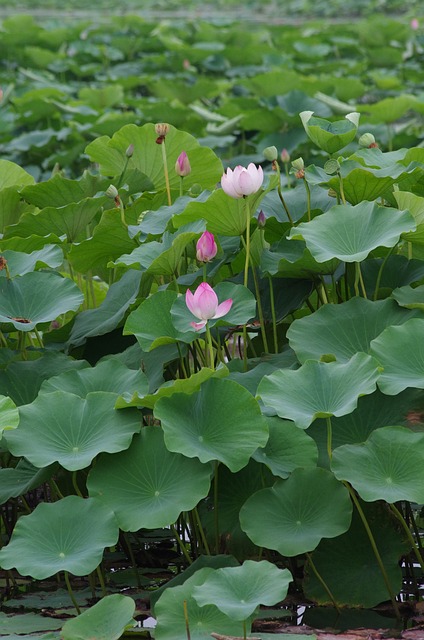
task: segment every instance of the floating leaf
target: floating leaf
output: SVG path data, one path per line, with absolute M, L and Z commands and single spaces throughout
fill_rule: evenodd
M 40 503 L 30 515 L 20 517 L 14 529 L 10 542 L 0 550 L 0 565 L 5 569 L 16 568 L 21 575 L 29 575 L 38 580 L 42 580 L 61 571 L 68 571 L 78 576 L 87 575 L 97 567 L 101 560 L 105 548 L 116 544 L 119 530 L 114 515 L 94 499 L 85 499 L 75 496 L 69 496 L 53 503 Z
M 403 427 L 391 427 L 387 426 L 373 431 L 365 444 L 345 445 L 336 449 L 332 459 L 332 469 L 337 478 L 348 481 L 366 502 L 380 500 L 392 503 L 404 500 L 421 504 L 424 500 L 424 433 L 415 433 Z
M 168 398 L 161 398 L 155 405 L 155 417 L 161 421 L 165 436 L 165 443 L 169 450 L 181 453 L 188 457 L 197 457 L 204 463 L 215 460 L 221 461 L 234 472 L 245 466 L 256 448 L 264 446 L 268 439 L 268 426 L 257 402 L 247 390 L 232 380 L 211 378 L 202 384 L 200 391 L 190 394 L 175 394 Z
M 352 506 L 348 490 L 330 473 L 323 469 L 316 468 L 312 469 L 296 469 L 287 480 L 278 480 L 273 487 L 261 490 L 251 496 L 240 511 L 240 519 L 241 527 L 257 546 L 276 550 L 284 556 L 294 556 L 315 549 L 322 538 L 332 538 L 340 535 L 349 529 L 352 512 Z
M 20 407 L 20 420 L 19 427 L 7 433 L 7 444 L 14 456 L 24 456 L 33 464 L 41 468 L 57 461 L 65 468 L 72 471 L 87 467 L 99 452 L 118 452 L 128 447 L 134 434 L 140 429 L 140 415 L 134 408 L 124 412 L 114 410 L 116 393 L 99 392 L 89 393 L 85 399 L 64 391 L 57 391 L 52 393 L 42 394 L 31 404 Z
M 114 511 L 120 528 L 126 531 L 136 531 L 143 527 L 148 528 L 165 527 L 175 522 L 182 511 L 189 511 L 195 507 L 199 501 L 207 495 L 209 490 L 211 470 L 208 466 L 179 454 L 172 453 L 165 447 L 162 429 L 158 427 L 144 427 L 139 435 L 135 436 L 128 450 L 112 456 L 100 456 L 95 467 L 91 470 L 88 480 L 89 493 Z
M 375 390 L 379 372 L 376 361 L 371 357 L 363 353 L 357 353 L 346 363 L 307 361 L 297 370 L 280 370 L 264 377 L 258 388 L 258 394 L 266 405 L 274 409 L 280 417 L 293 420 L 297 427 L 305 429 L 317 418 L 323 418 L 348 414 L 356 407 L 359 396 L 371 393 Z

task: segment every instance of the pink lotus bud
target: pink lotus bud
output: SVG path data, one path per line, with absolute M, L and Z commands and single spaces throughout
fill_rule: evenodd
M 411 29 L 415 31 L 419 29 L 419 23 L 418 19 L 415 18 L 411 20 L 410 25 Z
M 191 168 L 187 153 L 184 151 L 179 155 L 175 164 L 175 171 L 180 177 L 184 177 L 190 174 Z
M 285 148 L 283 148 L 280 155 L 281 159 L 284 164 L 288 164 L 290 161 L 290 155 L 287 149 Z
M 250 163 L 247 168 L 238 165 L 234 170 L 228 168 L 221 179 L 221 186 L 226 194 L 234 198 L 240 198 L 249 195 L 258 191 L 262 185 L 264 177 L 262 168 Z
M 260 209 L 257 220 L 258 226 L 261 230 L 262 229 L 265 227 L 266 221 L 266 217 L 263 211 L 261 210 Z
M 217 245 L 214 239 L 214 235 L 206 230 L 198 240 L 196 244 L 196 257 L 198 261 L 203 262 L 209 262 L 216 256 L 217 252 Z
M 233 299 L 228 299 L 218 305 L 218 299 L 216 294 L 209 284 L 202 282 L 198 287 L 194 294 L 189 290 L 186 291 L 186 304 L 189 310 L 193 315 L 202 321 L 198 323 L 194 322 L 190 323 L 193 328 L 198 331 L 204 328 L 208 320 L 222 317 L 230 311 L 233 303 Z

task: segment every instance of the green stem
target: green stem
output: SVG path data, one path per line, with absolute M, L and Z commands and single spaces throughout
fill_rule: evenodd
M 176 343 L 178 352 L 179 354 L 180 364 L 181 370 L 185 379 L 186 379 L 189 377 L 186 370 L 184 360 L 179 342 L 177 341 Z
M 183 195 L 183 178 L 184 177 L 180 176 L 179 187 L 179 194 L 181 198 Z
M 120 197 L 119 199 L 119 205 L 121 221 L 122 223 L 125 228 L 128 228 L 128 225 L 125 218 L 125 211 L 123 203 Z
M 183 602 L 184 615 L 185 623 L 186 630 L 187 640 L 191 640 L 190 630 L 189 625 L 188 613 L 187 606 L 187 602 L 185 599 Z
M 365 299 L 367 299 L 367 295 L 363 278 L 360 264 L 359 262 L 355 264 L 359 265 L 358 266 L 359 281 L 361 286 L 362 294 Z
M 273 284 L 272 277 L 268 274 L 269 287 L 270 299 L 271 312 L 272 322 L 273 335 L 274 349 L 274 353 L 278 353 L 278 343 L 277 324 L 276 319 L 275 302 Z
M 343 179 L 339 171 L 337 173 L 339 180 L 340 196 L 343 204 L 346 205 L 346 201 L 343 184 Z
M 395 246 L 390 248 L 390 249 L 384 258 L 381 265 L 377 276 L 373 299 L 375 301 L 377 300 L 378 294 L 379 289 L 383 271 L 386 263 L 388 259 L 392 253 L 396 245 Z
M 210 368 L 214 370 L 214 355 L 212 339 L 208 324 L 207 322 L 205 327 L 206 331 L 206 342 L 207 348 L 209 355 L 209 360 Z
M 191 565 L 192 561 L 189 554 L 187 549 L 184 543 L 181 539 L 174 524 L 171 524 L 171 530 L 183 554 L 189 565 Z
M 244 279 L 243 283 L 246 288 L 248 287 L 248 272 L 250 260 L 250 224 L 251 220 L 249 204 L 247 199 L 245 197 L 246 217 L 246 239 L 244 244 L 245 246 L 245 251 L 246 255 L 245 258 L 244 275 Z
M 424 561 L 410 530 L 403 516 L 394 504 L 389 504 L 390 508 L 402 526 L 405 532 L 413 550 L 419 564 L 424 575 Z
M 81 615 L 81 611 L 77 602 L 74 595 L 69 578 L 68 572 L 64 571 L 65 582 L 67 587 L 68 592 L 75 609 L 76 609 L 77 613 L 77 615 Z
M 359 287 L 360 271 L 360 267 L 358 262 L 355 262 L 355 273 L 354 288 L 355 294 L 358 298 L 360 296 Z
M 173 205 L 172 204 L 172 202 L 170 190 L 169 178 L 167 162 L 166 148 L 165 144 L 165 140 L 164 138 L 161 144 L 164 173 L 164 175 L 167 195 L 168 203 L 169 206 Z
M 339 614 L 341 613 L 340 609 L 331 591 L 319 572 L 318 571 L 314 563 L 310 554 L 307 551 L 306 554 L 309 564 L 315 575 L 318 580 L 321 584 L 333 604 L 333 605 Z
M 141 582 L 139 573 L 132 547 L 127 532 L 123 532 L 123 535 L 127 548 L 130 559 L 136 578 L 138 588 L 141 588 Z
M 326 420 L 327 424 L 327 451 L 330 464 L 331 466 L 332 456 L 332 427 L 331 418 L 327 416 Z
M 400 620 L 400 612 L 385 568 L 380 554 L 377 547 L 374 536 L 364 513 L 355 492 L 348 482 L 342 482 L 347 488 L 349 492 L 364 526 L 376 559 L 383 577 L 396 617 Z
M 200 534 L 201 540 L 207 555 L 211 555 L 210 549 L 207 541 L 206 537 L 200 518 L 197 508 L 196 506 L 193 510 L 194 517 L 196 521 Z
M 215 461 L 214 486 L 214 514 L 215 536 L 215 553 L 218 554 L 219 552 L 219 538 L 220 540 L 219 531 L 219 513 L 218 508 L 219 502 L 218 497 L 219 499 L 218 492 L 218 472 L 219 462 Z
M 304 183 L 306 191 L 307 199 L 307 205 L 308 221 L 311 221 L 311 195 L 309 186 L 307 181 L 304 177 Z
M 77 481 L 77 472 L 75 471 L 73 471 L 72 476 L 72 483 L 77 495 L 82 498 L 83 498 L 83 496 L 79 488 Z
M 102 571 L 100 566 L 99 564 L 96 568 L 96 571 L 101 588 L 103 597 L 104 596 L 108 595 L 107 594 L 106 588 Z
M 243 639 L 246 640 L 247 636 L 247 633 L 246 622 L 244 619 L 243 624 Z

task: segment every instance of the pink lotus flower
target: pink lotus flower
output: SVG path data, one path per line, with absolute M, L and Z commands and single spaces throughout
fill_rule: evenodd
M 198 261 L 203 262 L 209 262 L 216 256 L 217 252 L 217 245 L 214 239 L 214 235 L 206 230 L 200 237 L 196 244 L 196 257 Z
M 415 31 L 419 29 L 419 23 L 418 19 L 414 18 L 413 18 L 410 23 L 411 29 Z
M 190 323 L 193 328 L 198 331 L 205 327 L 208 320 L 222 317 L 230 311 L 233 303 L 233 299 L 228 299 L 218 305 L 218 299 L 216 294 L 209 284 L 202 282 L 198 287 L 194 294 L 189 290 L 186 291 L 186 305 L 192 314 L 202 321 L 198 323 L 194 322 Z
M 184 177 L 190 174 L 191 168 L 187 154 L 184 150 L 178 157 L 175 166 L 175 171 L 180 177 Z
M 249 195 L 258 191 L 262 185 L 264 177 L 263 176 L 263 171 L 261 167 L 257 167 L 252 163 L 250 163 L 247 168 L 237 165 L 234 170 L 228 168 L 221 179 L 221 186 L 226 194 L 234 198 L 240 198 Z

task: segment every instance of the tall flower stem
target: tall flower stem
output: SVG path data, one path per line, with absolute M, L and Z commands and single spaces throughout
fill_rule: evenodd
M 188 613 L 187 606 L 187 600 L 184 600 L 183 602 L 183 606 L 185 623 L 187 640 L 191 640 L 190 630 L 189 625 Z
M 307 209 L 308 221 L 311 221 L 311 197 L 310 188 L 306 179 L 307 178 L 303 178 L 304 185 L 305 185 L 307 200 Z
M 274 352 L 278 354 L 278 343 L 277 324 L 276 319 L 275 302 L 273 284 L 272 277 L 268 274 L 269 287 L 270 299 L 271 312 L 272 322 L 273 336 L 274 348 Z
M 258 313 L 260 324 L 261 332 L 265 353 L 269 353 L 268 341 L 267 340 L 263 311 L 260 294 L 259 282 L 258 279 L 254 264 L 253 264 L 251 258 L 250 261 L 251 271 L 253 276 L 257 303 L 258 307 Z M 242 239 L 243 244 L 247 252 L 246 244 L 243 238 Z
M 331 464 L 332 456 L 332 427 L 331 418 L 327 416 L 326 420 L 327 426 L 327 451 L 330 464 Z
M 397 508 L 394 504 L 390 504 L 390 508 L 402 526 L 409 541 L 419 564 L 423 573 L 424 573 L 424 561 L 420 551 L 404 518 L 401 512 Z
M 201 522 L 197 508 L 196 506 L 193 510 L 194 517 L 198 527 L 203 546 L 205 551 L 207 555 L 211 555 L 210 549 L 208 544 L 204 530 Z
M 400 612 L 385 568 L 374 537 L 364 512 L 361 506 L 354 490 L 348 482 L 343 482 L 349 492 L 364 526 L 376 559 L 383 577 L 396 617 L 400 620 Z
M 214 514 L 215 536 L 215 553 L 218 554 L 219 552 L 219 542 L 220 538 L 219 533 L 219 502 L 218 487 L 219 489 L 218 482 L 218 475 L 219 461 L 215 461 L 214 486 Z
M 174 524 L 171 524 L 171 530 L 183 554 L 189 565 L 191 565 L 192 561 L 185 544 L 184 543 L 181 538 Z
M 383 271 L 386 264 L 388 260 L 396 246 L 395 244 L 394 246 L 390 248 L 388 252 L 384 258 L 381 265 L 380 266 L 377 277 L 374 291 L 373 300 L 376 301 L 378 297 L 378 293 L 382 276 Z
M 70 583 L 69 576 L 67 571 L 64 571 L 64 575 L 65 581 L 69 595 L 73 604 L 75 609 L 76 609 L 78 615 L 80 615 L 81 611 L 75 597 Z
M 344 190 L 343 183 L 343 179 L 339 171 L 338 170 L 337 175 L 339 179 L 339 183 L 340 195 L 341 200 L 344 205 L 346 204 L 346 200 Z
M 250 209 L 248 201 L 246 197 L 244 197 L 245 204 L 246 218 L 246 232 L 245 249 L 246 257 L 245 255 L 244 275 L 244 279 L 243 283 L 246 288 L 248 288 L 248 274 L 250 259 L 250 228 L 251 218 Z M 247 361 L 247 327 L 245 323 L 243 326 L 243 351 L 244 369 L 246 372 L 248 368 Z
M 172 204 L 170 189 L 169 177 L 167 161 L 167 156 L 166 151 L 165 140 L 164 138 L 161 144 L 164 173 L 164 175 L 166 188 L 168 203 L 169 206 L 173 205 Z
M 214 370 L 214 355 L 212 339 L 211 332 L 207 322 L 206 325 L 206 344 L 209 355 L 209 360 L 210 368 Z

